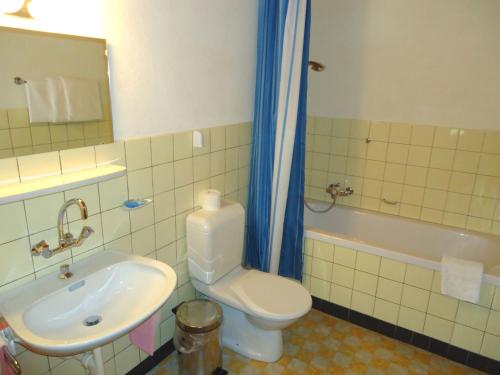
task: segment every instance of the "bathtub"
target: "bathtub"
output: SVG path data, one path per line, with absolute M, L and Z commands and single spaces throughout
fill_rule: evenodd
M 328 212 L 321 214 L 315 213 L 304 207 L 305 234 L 306 238 L 322 241 L 414 265 L 434 270 L 440 270 L 440 263 L 442 255 L 447 255 L 483 263 L 485 271 L 483 281 L 500 287 L 500 237 L 437 224 L 430 223 L 361 209 L 342 206 L 336 206 Z M 325 208 L 327 204 L 307 201 L 311 206 L 317 208 Z

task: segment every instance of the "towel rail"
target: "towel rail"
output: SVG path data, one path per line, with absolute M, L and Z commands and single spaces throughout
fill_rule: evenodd
M 12 370 L 15 375 L 19 375 L 23 373 L 22 372 L 21 367 L 19 363 L 16 359 L 9 351 L 5 346 L 2 350 L 3 350 L 3 352 L 6 356 L 9 362 L 10 363 L 8 363 Z
M 22 78 L 18 76 L 16 76 L 15 78 L 14 76 L 13 82 L 14 80 L 14 84 L 18 85 L 22 85 L 27 83 L 27 81 Z

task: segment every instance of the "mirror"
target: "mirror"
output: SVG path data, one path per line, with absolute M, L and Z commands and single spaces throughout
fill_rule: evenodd
M 25 155 L 94 145 L 113 142 L 113 138 L 106 45 L 106 40 L 0 27 L 0 49 L 2 58 L 0 60 L 0 158 Z

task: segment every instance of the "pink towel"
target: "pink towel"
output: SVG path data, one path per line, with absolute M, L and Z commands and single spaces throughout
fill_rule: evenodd
M 145 352 L 152 356 L 154 354 L 155 338 L 155 334 L 159 312 L 157 312 L 139 326 L 133 330 L 129 334 L 129 338 L 133 344 L 141 349 Z
M 8 350 L 6 346 L 2 346 L 4 347 L 0 347 L 0 370 L 1 370 L 0 374 L 3 375 L 13 375 L 15 374 L 10 364 L 10 359 L 6 351 Z

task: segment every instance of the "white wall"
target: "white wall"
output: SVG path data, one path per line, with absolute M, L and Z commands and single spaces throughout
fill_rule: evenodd
M 128 0 L 52 0 L 71 4 L 58 11 L 57 17 L 49 21 L 26 21 L 0 15 L 0 25 L 108 38 L 109 45 L 114 132 L 117 139 L 248 121 L 252 119 L 255 72 L 257 24 L 257 0 L 236 1 L 228 0 L 150 0 L 146 1 Z
M 312 0 L 312 26 L 310 59 L 322 62 L 328 67 L 323 73 L 310 73 L 309 107 L 311 114 L 320 116 L 353 118 L 476 128 L 500 129 L 500 0 Z
M 106 34 L 111 46 L 111 87 L 117 138 L 121 139 L 136 135 L 153 134 L 184 129 L 199 128 L 248 121 L 252 119 L 255 73 L 257 22 L 257 1 L 205 0 L 157 0 L 153 1 L 119 0 L 106 0 L 106 6 Z

